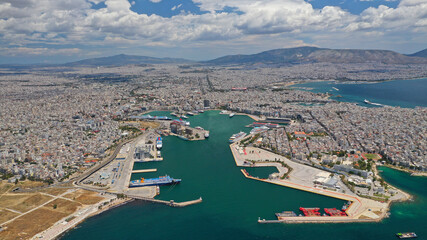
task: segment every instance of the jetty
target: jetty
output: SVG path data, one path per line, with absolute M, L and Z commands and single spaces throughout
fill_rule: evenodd
M 144 173 L 151 172 L 155 172 L 158 170 L 156 169 L 142 169 L 138 170 L 133 170 L 132 173 Z
M 193 200 L 182 202 L 176 202 L 173 200 L 168 201 L 151 198 L 143 197 L 135 195 L 127 195 L 127 197 L 145 201 L 149 202 L 158 203 L 173 207 L 185 207 L 191 205 L 197 204 L 203 202 L 202 197 L 199 198 L 195 200 Z

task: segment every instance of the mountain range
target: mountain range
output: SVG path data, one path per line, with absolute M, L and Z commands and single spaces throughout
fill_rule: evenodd
M 420 64 L 427 63 L 427 58 L 423 57 L 422 51 L 410 56 L 387 50 L 370 50 L 348 49 L 331 49 L 311 47 L 299 47 L 295 48 L 279 49 L 265 51 L 260 53 L 248 55 L 230 55 L 204 62 L 210 64 L 222 65 L 237 64 L 289 64 L 312 63 L 322 63 L 326 62 L 331 63 L 368 63 L 372 62 L 388 64 Z
M 312 47 L 297 47 L 295 48 L 275 49 L 254 54 L 242 55 L 243 54 L 225 56 L 210 60 L 200 62 L 179 58 L 162 58 L 143 56 L 121 54 L 107 57 L 93 58 L 57 65 L 53 64 L 14 65 L 10 64 L 6 65 L 0 65 L 2 67 L 23 68 L 47 66 L 84 67 L 136 65 L 157 64 L 165 64 L 169 63 L 178 64 L 219 65 L 273 65 L 277 66 L 284 65 L 310 63 L 343 63 L 347 64 L 360 63 L 406 64 L 427 64 L 427 49 L 411 54 L 406 55 L 388 50 L 372 50 L 350 49 L 332 49 Z
M 89 67 L 98 66 L 120 66 L 134 64 L 138 65 L 143 64 L 153 64 L 176 63 L 190 63 L 194 61 L 178 58 L 160 58 L 144 56 L 130 55 L 121 54 L 107 57 L 94 58 L 81 60 L 80 61 L 72 62 L 63 65 L 72 67 L 77 66 L 91 66 Z

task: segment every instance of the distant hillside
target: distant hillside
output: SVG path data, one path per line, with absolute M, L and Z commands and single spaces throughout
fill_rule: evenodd
M 427 58 L 427 49 L 423 49 L 425 50 L 422 50 L 418 52 L 408 55 L 409 56 L 418 57 Z
M 323 62 L 336 63 L 359 63 L 378 62 L 388 64 L 408 64 L 427 63 L 427 59 L 403 55 L 396 52 L 385 50 L 368 50 L 346 49 L 330 49 L 311 47 L 296 47 L 298 48 L 278 49 L 272 50 L 250 55 L 230 55 L 204 62 L 210 64 L 224 65 L 235 64 L 286 64 L 309 63 Z
M 70 66 L 88 66 L 92 67 L 97 66 L 120 66 L 132 64 L 151 64 L 174 63 L 190 63 L 190 60 L 175 58 L 159 58 L 143 56 L 130 55 L 120 54 L 115 56 L 95 58 L 82 60 L 74 62 L 67 63 L 63 65 Z

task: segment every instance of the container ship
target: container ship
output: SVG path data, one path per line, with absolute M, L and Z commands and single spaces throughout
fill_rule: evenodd
M 157 149 L 161 149 L 162 147 L 162 138 L 160 137 L 158 137 L 156 141 L 156 145 Z
M 406 239 L 415 238 L 419 237 L 415 234 L 417 233 L 411 232 L 407 232 L 409 233 L 396 233 L 396 236 L 401 239 Z
M 241 132 L 234 134 L 229 138 L 229 142 L 232 143 L 242 140 L 247 134 L 244 132 Z
M 146 179 L 142 178 L 139 180 L 130 181 L 129 187 L 140 187 L 158 185 L 164 185 L 173 184 L 181 182 L 181 179 L 176 179 L 169 177 L 171 176 L 165 175 L 167 176 L 162 176 L 158 178 L 156 178 Z

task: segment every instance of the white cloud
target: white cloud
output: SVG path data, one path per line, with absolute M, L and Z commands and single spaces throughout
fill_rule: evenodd
M 310 3 L 302 0 L 192 0 L 209 13 L 198 15 L 185 12 L 181 4 L 174 6 L 171 10 L 181 9 L 181 14 L 168 18 L 155 15 L 139 14 L 130 10 L 132 3 L 127 0 L 3 0 L 0 3 L 0 36 L 0 46 L 5 47 L 34 43 L 57 44 L 74 44 L 94 46 L 106 44 L 117 47 L 124 44 L 132 46 L 170 46 L 174 45 L 189 46 L 202 42 L 225 42 L 232 44 L 230 40 L 237 41 L 244 39 L 252 39 L 252 41 L 261 41 L 286 39 L 291 42 L 298 42 L 302 37 L 313 40 L 321 32 L 325 37 L 337 35 L 352 38 L 349 34 L 374 38 L 403 35 L 402 39 L 410 37 L 411 33 L 423 34 L 427 32 L 427 2 L 423 0 L 402 0 L 396 9 L 381 5 L 376 8 L 368 8 L 359 15 L 354 15 L 336 6 L 326 6 L 321 9 L 314 9 Z M 53 51 L 40 49 L 19 49 L 30 54 Z M 243 14 L 220 12 L 216 12 L 230 6 Z M 107 8 L 91 9 L 92 3 L 104 2 Z M 329 41 L 333 41 L 333 37 L 329 37 Z M 161 2 L 158 0 L 150 0 L 154 2 Z M 255 40 L 250 36 L 257 36 Z
M 77 48 L 64 48 L 60 49 L 44 48 L 40 48 L 18 47 L 14 47 L 12 48 L 0 48 L 0 55 L 7 56 L 31 55 L 73 55 L 77 54 L 81 52 L 81 50 Z

